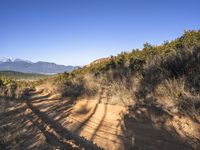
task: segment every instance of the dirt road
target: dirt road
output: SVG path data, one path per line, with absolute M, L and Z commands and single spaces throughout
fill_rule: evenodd
M 45 94 L 39 91 L 35 91 L 25 103 L 22 103 L 8 109 L 7 112 L 0 114 L 0 125 L 1 137 L 4 136 L 4 141 L 0 143 L 7 149 L 83 149 L 81 148 L 89 149 L 93 149 L 120 150 L 126 149 L 147 150 L 169 150 L 167 149 L 174 150 L 181 149 L 186 150 L 191 148 L 186 146 L 183 142 L 174 137 L 169 133 L 163 130 L 157 128 L 151 124 L 147 123 L 143 123 L 133 119 L 124 118 L 126 111 L 125 107 L 121 106 L 104 103 L 98 100 L 81 99 L 77 101 L 66 99 L 58 100 L 60 99 L 55 99 L 48 94 Z M 95 142 L 98 146 L 94 145 Z M 85 138 L 81 138 L 82 135 Z

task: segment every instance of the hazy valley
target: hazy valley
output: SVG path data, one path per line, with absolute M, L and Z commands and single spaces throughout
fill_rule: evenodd
M 14 71 L 26 73 L 44 74 L 52 74 L 61 73 L 67 71 L 67 72 L 71 71 L 77 67 L 75 66 L 70 66 L 58 65 L 54 63 L 46 62 L 41 61 L 34 63 L 30 61 L 20 59 L 2 58 L 0 60 L 0 71 Z

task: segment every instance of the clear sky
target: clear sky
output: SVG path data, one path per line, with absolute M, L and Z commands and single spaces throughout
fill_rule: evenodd
M 200 0 L 0 0 L 0 57 L 12 57 L 30 60 L 34 62 L 39 61 L 45 61 L 54 62 L 59 64 L 72 65 L 84 65 L 95 59 L 117 54 L 125 50 L 127 51 L 136 48 L 142 48 L 144 42 L 149 42 L 152 44 L 159 44 L 166 40 L 171 40 L 181 35 L 186 30 L 195 30 L 200 29 Z

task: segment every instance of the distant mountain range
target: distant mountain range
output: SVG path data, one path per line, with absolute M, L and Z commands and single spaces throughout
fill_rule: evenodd
M 27 60 L 17 59 L 10 58 L 6 58 L 2 57 L 4 58 L 0 58 L 0 71 L 16 71 L 26 73 L 31 73 L 48 74 L 52 74 L 61 73 L 67 71 L 67 72 L 71 71 L 77 67 L 75 66 L 70 66 L 60 65 L 53 63 L 40 61 L 35 63 L 32 62 Z

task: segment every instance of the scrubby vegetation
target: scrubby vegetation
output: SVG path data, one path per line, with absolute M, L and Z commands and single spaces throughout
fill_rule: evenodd
M 200 99 L 199 101 L 200 81 L 200 31 L 186 31 L 183 36 L 171 42 L 167 41 L 159 46 L 154 46 L 147 43 L 145 44 L 143 50 L 132 50 L 132 52 L 123 52 L 116 56 L 112 56 L 109 58 L 99 62 L 74 71 L 70 73 L 61 74 L 56 77 L 54 81 L 59 88 L 62 95 L 78 95 L 83 92 L 83 89 L 93 89 L 97 91 L 103 88 L 107 90 L 111 97 L 118 94 L 116 101 L 121 102 L 126 105 L 130 105 L 130 101 L 140 103 L 147 102 L 149 98 L 151 102 L 155 102 L 159 101 L 160 97 L 165 98 L 172 102 L 168 105 L 174 105 L 174 109 L 178 109 L 182 113 L 195 119 L 195 114 L 199 114 Z M 129 98 L 124 96 L 128 94 Z M 151 96 L 154 100 L 150 99 Z M 86 87 L 89 85 L 90 83 L 90 87 Z
M 29 90 L 30 91 L 32 89 L 34 84 L 28 81 L 17 81 L 10 78 L 6 76 L 0 76 L 0 111 L 4 111 L 8 106 L 21 101 L 25 98 Z
M 49 77 L 49 76 L 38 74 L 31 74 L 18 72 L 12 71 L 0 71 L 0 111 L 2 111 L 8 107 L 8 106 L 21 101 L 25 98 L 26 98 L 27 94 L 30 90 L 34 89 L 34 86 L 42 82 L 45 78 Z
M 123 52 L 116 56 L 112 56 L 109 58 L 101 61 L 76 70 L 71 73 L 67 73 L 58 75 L 54 81 L 60 85 L 64 86 L 62 91 L 66 93 L 66 89 L 74 89 L 70 87 L 76 85 L 86 86 L 90 82 L 95 82 L 93 89 L 98 89 L 96 86 L 99 84 L 105 87 L 106 85 L 108 90 L 117 91 L 117 90 L 121 91 L 121 87 L 122 88 L 131 94 L 132 99 L 139 101 L 144 101 L 147 97 L 152 96 L 161 96 L 159 95 L 170 97 L 175 101 L 183 103 L 187 102 L 182 97 L 187 95 L 188 97 L 194 96 L 198 98 L 198 94 L 200 89 L 200 64 L 200 31 L 187 31 L 181 37 L 169 42 L 169 41 L 164 42 L 161 46 L 154 46 L 148 43 L 144 44 L 144 48 L 141 50 L 135 49 L 130 52 Z M 195 108 L 197 108 L 198 103 L 194 99 Z M 184 105 L 181 103 L 180 107 Z M 186 111 L 185 109 L 182 110 Z

